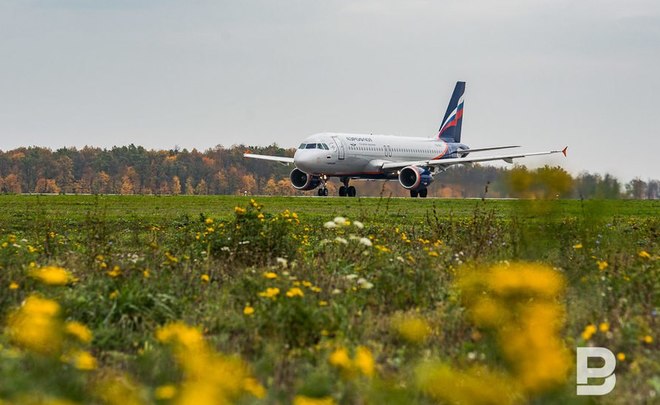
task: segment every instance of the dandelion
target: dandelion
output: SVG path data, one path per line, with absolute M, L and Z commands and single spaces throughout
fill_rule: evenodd
M 319 398 L 314 397 L 310 397 L 302 395 L 296 395 L 293 401 L 293 405 L 335 405 L 336 403 L 332 397 L 327 396 Z
M 12 282 L 10 283 L 8 288 L 11 290 L 15 290 L 19 288 L 19 284 L 16 283 L 16 282 Z
M 241 207 L 235 206 L 234 209 L 235 213 L 240 216 L 240 215 L 244 215 L 246 213 L 246 209 L 245 209 Z
M 599 260 L 596 262 L 599 270 L 601 271 L 605 270 L 608 266 L 608 265 L 607 261 L 601 261 Z
M 63 268 L 54 266 L 47 266 L 31 272 L 31 276 L 36 279 L 45 284 L 50 285 L 65 285 L 69 283 L 72 279 L 70 273 Z
M 258 295 L 261 297 L 270 298 L 274 298 L 280 293 L 280 289 L 275 287 L 275 288 L 268 287 L 264 292 L 260 292 Z
M 651 256 L 647 251 L 643 250 L 638 253 L 639 257 L 646 259 L 650 259 L 651 257 Z
M 626 357 L 626 355 L 622 352 L 618 352 L 616 356 L 618 360 L 622 362 L 625 361 Z
M 336 223 L 332 221 L 327 221 L 329 222 L 325 222 L 323 226 L 327 229 L 332 229 L 337 227 Z
M 74 321 L 70 321 L 65 324 L 65 332 L 73 336 L 83 343 L 87 343 L 91 342 L 93 336 L 91 332 L 88 327 L 81 323 Z
M 143 272 L 143 276 L 145 279 L 150 277 L 150 273 L 149 269 L 145 269 Z
M 599 331 L 604 333 L 609 331 L 609 323 L 605 322 L 601 322 L 599 326 Z
M 248 316 L 254 314 L 255 310 L 252 306 L 246 305 L 243 310 L 243 314 Z
M 244 390 L 252 395 L 257 398 L 262 399 L 266 397 L 266 391 L 264 387 L 254 378 L 248 377 L 243 380 L 243 386 Z
M 93 370 L 97 368 L 97 362 L 96 358 L 92 356 L 89 352 L 85 351 L 77 351 L 71 358 L 71 363 L 79 370 L 85 371 L 89 371 Z
M 653 337 L 651 335 L 647 335 L 643 337 L 642 341 L 647 344 L 649 344 L 653 343 Z
M 115 278 L 121 275 L 121 270 L 119 266 L 115 265 L 112 270 L 107 272 L 107 276 L 108 275 L 113 278 Z
M 212 223 L 214 222 L 213 218 L 207 217 L 205 220 L 205 224 L 208 225 L 214 224 Z
M 114 300 L 118 298 L 119 294 L 118 290 L 115 290 L 109 294 L 109 298 L 112 300 Z
M 178 258 L 177 258 L 169 252 L 165 252 L 166 259 L 171 263 L 173 264 L 178 263 Z
M 162 385 L 156 388 L 154 392 L 154 397 L 159 400 L 166 400 L 171 399 L 175 396 L 177 391 L 175 386 L 170 384 L 166 385 Z
M 275 273 L 273 272 L 267 272 L 263 274 L 264 277 L 268 279 L 275 279 L 279 276 Z
M 359 243 L 365 246 L 370 247 L 372 246 L 372 243 L 370 239 L 365 237 L 363 237 L 359 239 Z
M 431 333 L 431 329 L 427 322 L 423 318 L 408 316 L 396 318 L 394 319 L 393 326 L 400 336 L 404 339 L 412 343 L 419 344 L 424 343 L 430 334 Z
M 293 287 L 287 291 L 286 296 L 290 298 L 297 297 L 303 297 L 304 295 L 303 291 L 299 288 L 297 287 Z
M 323 300 L 322 300 L 318 302 L 318 304 L 320 307 L 324 307 L 328 305 L 328 302 Z
M 592 325 L 594 324 L 590 324 L 585 327 L 585 328 L 581 335 L 583 340 L 587 341 L 591 339 L 591 337 L 597 332 L 596 326 Z
M 435 251 L 429 251 L 428 254 L 429 256 L 433 257 L 437 257 L 440 255 Z
M 368 377 L 372 377 L 374 373 L 374 360 L 372 355 L 368 348 L 363 346 L 359 346 L 356 350 L 355 356 L 354 363 L 357 369 L 364 375 Z
M 61 322 L 59 319 L 60 307 L 58 303 L 52 300 L 41 298 L 35 295 L 31 295 L 23 302 L 22 306 L 10 314 L 8 318 L 8 333 L 11 340 L 17 345 L 38 353 L 45 354 L 50 354 L 58 352 L 62 343 Z
M 350 369 L 352 364 L 347 349 L 343 348 L 339 348 L 332 353 L 331 354 L 328 359 L 329 363 L 334 366 L 339 368 L 346 369 Z
M 578 244 L 573 245 L 573 249 L 582 249 L 583 247 L 584 246 L 580 243 L 576 243 Z
M 201 281 L 207 283 L 210 281 L 210 276 L 207 274 L 202 274 L 200 277 Z

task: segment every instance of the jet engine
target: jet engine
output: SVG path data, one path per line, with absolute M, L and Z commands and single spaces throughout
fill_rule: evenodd
M 405 188 L 413 191 L 426 189 L 429 184 L 433 181 L 433 177 L 430 171 L 424 168 L 416 166 L 407 166 L 400 170 L 398 178 L 401 185 Z
M 314 189 L 320 185 L 321 181 L 319 177 L 310 175 L 296 168 L 291 171 L 290 176 L 290 180 L 293 187 L 298 190 L 310 190 Z

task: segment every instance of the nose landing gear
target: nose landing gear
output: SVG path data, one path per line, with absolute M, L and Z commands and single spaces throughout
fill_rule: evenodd
M 327 187 L 324 186 L 320 188 L 317 191 L 318 196 L 328 196 L 328 191 Z

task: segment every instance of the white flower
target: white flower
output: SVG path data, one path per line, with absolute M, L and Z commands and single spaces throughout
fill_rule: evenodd
M 339 216 L 334 218 L 334 223 L 335 223 L 342 226 L 346 224 L 346 218 Z
M 359 221 L 355 221 L 353 222 L 354 226 L 355 226 L 359 229 L 363 229 L 364 227 L 363 223 Z
M 359 243 L 360 243 L 368 247 L 371 247 L 372 245 L 372 243 L 370 239 L 365 237 L 361 237 L 363 238 L 360 238 Z
M 334 289 L 331 293 L 334 295 L 341 294 L 342 291 L 339 289 Z
M 221 248 L 221 251 L 230 251 L 230 248 L 226 246 L 225 246 Z
M 352 280 L 358 277 L 356 274 L 348 274 L 350 275 L 346 275 L 345 278 L 349 280 Z
M 365 289 L 369 289 L 373 288 L 373 284 L 367 280 L 363 278 L 359 278 L 361 279 L 358 279 L 357 283 L 361 288 Z
M 283 268 L 287 268 L 288 267 L 288 263 L 287 259 L 279 257 L 277 257 L 276 260 L 277 264 L 281 265 Z
M 335 242 L 343 244 L 348 244 L 348 242 L 345 238 L 339 237 L 334 238 Z
M 331 229 L 336 227 L 337 226 L 335 222 L 329 221 L 325 223 L 324 224 L 323 226 L 328 229 Z

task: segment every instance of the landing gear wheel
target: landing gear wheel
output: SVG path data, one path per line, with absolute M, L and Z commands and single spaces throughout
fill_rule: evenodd
M 413 198 L 418 197 L 418 191 L 416 190 L 410 190 L 410 196 Z
M 323 188 L 323 196 L 328 196 L 328 190 L 327 188 Z
M 319 196 L 323 196 L 323 188 L 319 188 L 317 191 L 317 195 Z
M 419 190 L 418 195 L 419 193 L 419 197 L 424 198 L 426 198 L 428 193 L 428 190 L 426 189 L 421 189 L 423 190 Z
M 343 197 L 347 195 L 347 191 L 346 187 L 342 185 L 339 189 L 339 196 Z
M 355 197 L 357 193 L 356 194 L 356 190 L 354 186 L 349 186 L 347 189 L 347 195 L 350 197 Z

